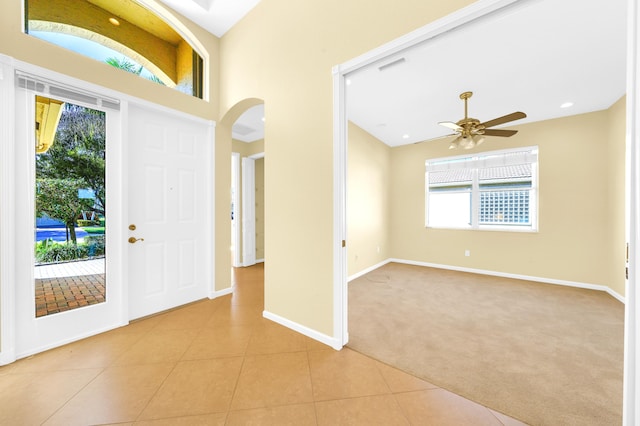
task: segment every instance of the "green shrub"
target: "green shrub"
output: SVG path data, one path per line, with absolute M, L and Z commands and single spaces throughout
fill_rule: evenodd
M 88 251 L 86 246 L 82 245 L 77 246 L 71 243 L 54 244 L 47 245 L 45 249 L 40 252 L 36 251 L 36 260 L 40 263 L 49 263 L 80 259 L 88 256 Z
M 98 220 L 98 222 L 99 226 L 104 227 L 106 223 L 106 219 L 103 217 Z
M 37 263 L 52 263 L 84 259 L 105 255 L 105 239 L 104 235 L 97 235 L 85 237 L 82 244 L 74 245 L 71 243 L 57 243 L 50 239 L 43 240 L 35 244 L 35 257 Z
M 87 254 L 89 257 L 102 256 L 105 254 L 105 239 L 104 235 L 97 235 L 85 237 L 82 246 L 86 248 Z

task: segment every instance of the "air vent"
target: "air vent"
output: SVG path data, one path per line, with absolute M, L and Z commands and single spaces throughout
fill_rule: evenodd
M 20 77 L 18 77 L 18 87 L 23 88 L 30 90 L 39 92 L 43 92 L 45 88 L 45 85 L 41 83 L 30 80 Z
M 97 106 L 98 102 L 97 98 L 73 91 L 58 87 L 54 86 L 49 86 L 49 94 L 54 96 L 58 96 L 70 99 L 76 101 L 84 102 L 84 103 Z
M 16 71 L 16 86 L 31 91 L 47 96 L 57 97 L 61 100 L 76 101 L 89 105 L 96 106 L 101 106 L 108 109 L 116 110 L 120 110 L 120 102 L 116 99 L 105 98 L 95 93 L 93 93 L 52 81 L 47 80 L 38 76 L 28 74 L 21 71 Z
M 399 65 L 407 61 L 406 60 L 404 57 L 403 57 L 383 65 L 382 64 L 379 68 L 378 66 L 379 71 L 383 71 L 395 66 Z
M 232 130 L 233 132 L 238 134 L 239 135 L 245 136 L 256 131 L 256 129 L 254 129 L 248 126 L 238 123 L 237 123 L 233 125 Z

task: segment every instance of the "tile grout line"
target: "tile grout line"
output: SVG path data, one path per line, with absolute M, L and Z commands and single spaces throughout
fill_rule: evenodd
M 71 396 L 62 404 L 59 405 L 57 409 L 52 412 L 51 415 L 46 418 L 41 424 L 45 424 L 51 419 L 65 407 L 79 394 L 98 378 L 103 374 L 104 374 L 107 368 L 105 367 L 101 367 L 99 372 L 90 380 L 83 386 L 82 386 Z M 54 370 L 58 372 L 61 371 L 77 371 L 75 370 Z

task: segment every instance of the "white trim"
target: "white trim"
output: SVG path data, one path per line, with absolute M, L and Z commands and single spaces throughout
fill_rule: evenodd
M 259 263 L 264 263 L 265 261 L 265 259 L 263 258 L 259 259 L 256 259 L 256 264 Z
M 319 332 L 294 322 L 265 310 L 263 313 L 263 317 L 295 331 L 331 347 L 336 350 L 341 350 L 343 346 L 339 340 L 335 338 Z
M 537 282 L 541 283 L 580 288 L 592 290 L 602 291 L 607 293 L 621 302 L 625 304 L 625 298 L 613 290 L 604 285 L 593 284 L 564 280 L 550 278 L 508 273 L 503 272 L 463 267 L 423 262 L 391 258 L 390 262 L 400 263 L 409 265 L 422 266 L 448 270 L 472 273 L 500 277 Z
M 383 261 L 370 267 L 356 273 L 348 277 L 348 282 L 352 281 L 358 278 L 383 266 L 384 266 L 389 263 L 392 262 L 392 259 L 387 259 Z
M 211 121 L 207 131 L 207 140 L 211 143 L 207 143 L 204 149 L 205 151 L 206 161 L 204 174 L 205 176 L 205 194 L 211 194 L 207 203 L 205 200 L 205 214 L 209 219 L 206 223 L 206 227 L 205 232 L 211 237 L 210 242 L 205 244 L 205 259 L 210 259 L 210 264 L 206 269 L 205 277 L 206 287 L 209 292 L 215 292 L 216 260 L 215 252 L 216 230 L 215 222 L 216 218 L 215 201 L 215 126 Z
M 250 266 L 256 263 L 256 258 L 255 211 L 255 160 L 245 156 L 242 160 L 242 181 L 241 185 L 242 189 L 242 264 L 245 266 Z
M 333 255 L 333 336 L 343 345 L 348 344 L 348 307 L 347 270 L 347 251 L 345 242 L 347 238 L 347 214 L 346 210 L 347 194 L 347 134 L 348 130 L 346 112 L 346 83 L 345 72 L 340 65 L 332 69 L 333 75 L 333 150 L 334 154 L 333 165 Z
M 544 284 L 548 284 L 587 289 L 605 292 L 624 304 L 626 298 L 605 285 L 592 284 L 573 281 L 511 273 L 479 269 L 417 261 L 394 258 L 390 258 L 372 267 L 366 269 L 351 276 L 350 281 L 375 270 L 389 263 L 395 263 L 441 269 L 492 276 L 521 280 L 536 282 Z
M 234 267 L 238 267 L 242 266 L 242 259 L 240 247 L 241 237 L 241 226 L 240 192 L 242 188 L 240 178 L 240 157 L 241 159 L 240 153 L 232 152 L 232 156 L 231 160 L 232 164 L 232 186 L 234 189 L 232 196 L 232 201 L 233 209 L 232 214 L 234 215 L 232 223 L 232 244 L 233 248 L 232 265 Z
M 256 160 L 258 159 L 265 158 L 265 152 L 261 152 L 249 156 L 247 157 Z
M 0 264 L 0 366 L 16 361 L 15 344 L 15 239 L 14 229 L 15 219 L 15 136 L 15 89 L 13 79 L 14 72 L 13 59 L 0 55 L 0 99 L 4 100 L 0 102 Z
M 209 299 L 214 299 L 228 295 L 232 294 L 233 292 L 233 287 L 228 287 L 228 288 L 220 290 L 211 291 L 209 295 Z
M 640 188 L 639 178 L 640 172 L 640 156 L 639 109 L 639 97 L 640 62 L 638 50 L 640 46 L 638 27 L 640 19 L 640 11 L 636 0 L 627 0 L 627 91 L 626 106 L 627 166 L 628 186 L 627 190 L 628 210 L 627 230 L 629 247 L 628 280 L 626 288 L 625 333 L 624 368 L 623 401 L 623 425 L 628 426 L 637 425 L 640 421 L 640 371 L 637 366 L 640 362 L 640 352 L 637 345 L 640 340 L 640 318 L 637 312 L 637 308 L 640 301 L 640 294 L 637 289 L 638 279 L 638 268 L 640 264 Z

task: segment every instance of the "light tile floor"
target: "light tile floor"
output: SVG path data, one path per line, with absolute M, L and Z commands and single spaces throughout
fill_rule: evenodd
M 0 425 L 93 425 L 97 424 L 154 425 L 500 425 L 523 425 L 521 423 L 349 349 L 335 350 L 263 318 L 263 267 L 257 266 L 236 270 L 236 285 L 233 295 L 199 302 L 162 314 L 134 322 L 128 326 L 37 355 L 0 368 Z

